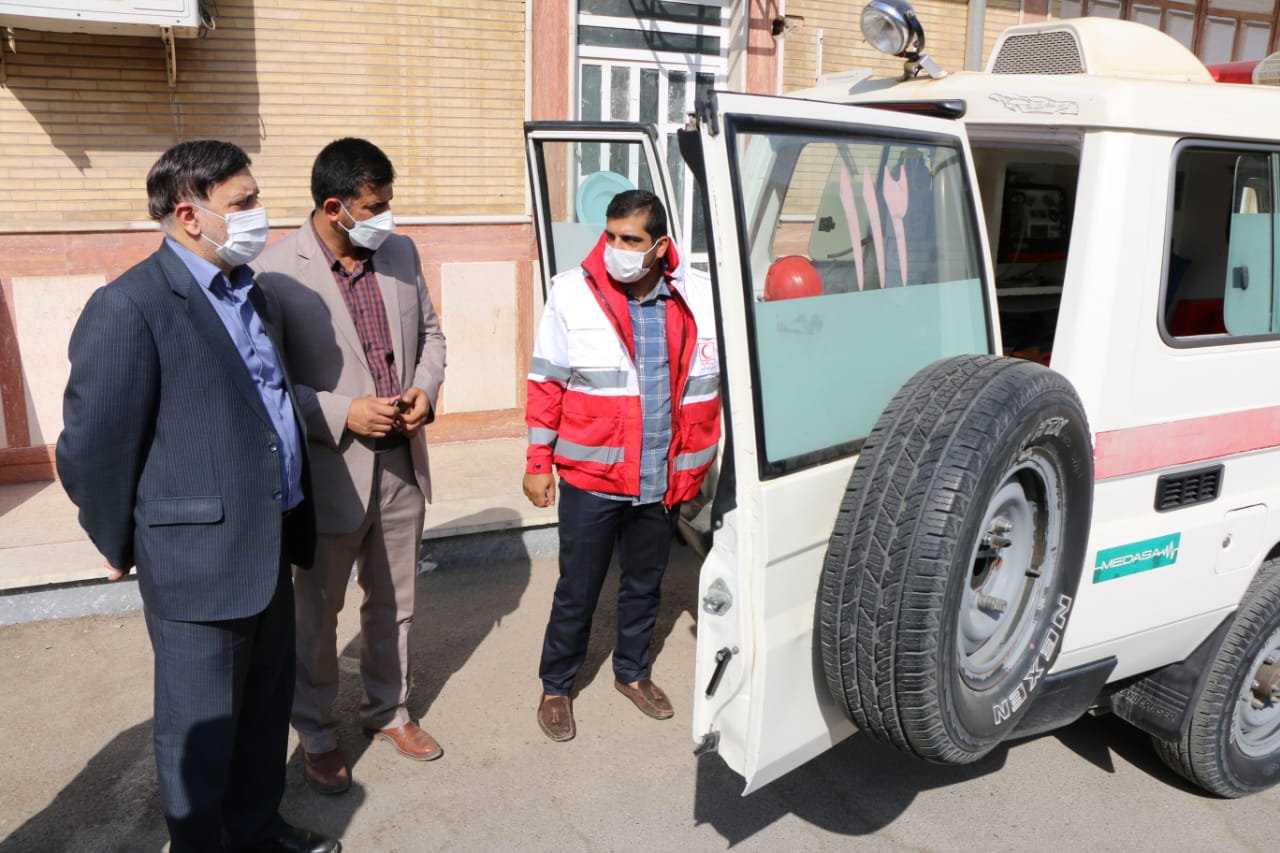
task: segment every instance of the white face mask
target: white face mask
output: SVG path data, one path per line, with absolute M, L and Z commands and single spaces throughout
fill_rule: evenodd
M 266 207 L 259 207 L 242 211 L 231 212 L 224 216 L 194 204 L 198 209 L 224 220 L 226 224 L 226 233 L 225 242 L 220 244 L 202 233 L 202 238 L 215 245 L 217 256 L 232 267 L 248 264 L 258 256 L 266 245 L 269 232 L 269 226 Z
M 652 264 L 646 265 L 645 260 L 649 253 L 655 251 L 658 245 L 655 241 L 655 245 L 645 252 L 618 249 L 605 245 L 604 260 L 607 271 L 611 278 L 620 283 L 631 283 L 639 280 L 649 273 Z
M 351 242 L 357 246 L 376 251 L 385 240 L 389 236 L 394 232 L 394 221 L 392 212 L 389 210 L 364 220 L 356 220 L 343 205 L 343 211 L 352 218 L 354 224 L 350 229 L 339 223 L 348 233 Z

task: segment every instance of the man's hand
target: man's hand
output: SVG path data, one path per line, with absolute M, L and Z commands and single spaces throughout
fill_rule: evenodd
M 523 492 L 535 507 L 546 507 L 555 504 L 556 485 L 553 474 L 549 473 L 525 473 L 523 480 Z
M 431 411 L 431 407 L 426 394 L 422 389 L 415 387 L 409 387 L 402 392 L 399 398 L 402 404 L 407 407 L 399 416 L 395 426 L 405 435 L 412 438 L 421 430 L 426 423 Z
M 396 397 L 386 397 L 365 396 L 353 399 L 348 412 L 346 425 L 349 430 L 359 435 L 374 438 L 380 438 L 389 434 L 394 427 L 399 414 L 393 403 Z
M 106 570 L 107 578 L 109 582 L 117 581 L 129 573 L 131 566 L 122 569 L 118 569 L 110 564 L 110 562 L 104 559 L 103 565 Z

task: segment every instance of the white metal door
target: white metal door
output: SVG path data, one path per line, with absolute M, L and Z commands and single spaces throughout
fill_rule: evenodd
M 733 482 L 733 496 L 719 495 L 714 543 L 701 571 L 693 732 L 695 743 L 718 752 L 753 791 L 852 734 L 853 725 L 829 697 L 815 630 L 816 594 L 831 529 L 860 445 L 889 399 L 916 370 L 940 357 L 966 352 L 998 352 L 999 340 L 992 318 L 994 293 L 970 152 L 961 125 L 941 119 L 823 103 L 718 92 L 698 116 L 719 315 L 723 330 L 721 359 L 728 442 L 721 483 Z

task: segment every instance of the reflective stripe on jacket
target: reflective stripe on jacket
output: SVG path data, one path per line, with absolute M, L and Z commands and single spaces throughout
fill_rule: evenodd
M 526 420 L 529 431 L 526 472 L 551 473 L 553 463 L 562 478 L 578 488 L 621 495 L 639 495 L 642 434 L 641 405 L 627 292 L 608 277 L 603 260 L 604 236 L 580 267 L 555 276 L 539 325 L 528 380 Z M 672 442 L 668 455 L 668 485 L 664 501 L 669 507 L 695 496 L 716 454 L 719 440 L 719 365 L 710 282 L 705 274 L 681 266 L 673 243 L 668 246 L 666 280 L 673 296 L 666 301 L 666 327 L 672 389 Z

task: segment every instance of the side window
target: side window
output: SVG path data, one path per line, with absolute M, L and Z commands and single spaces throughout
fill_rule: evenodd
M 1169 337 L 1203 342 L 1226 341 L 1239 337 L 1277 334 L 1280 330 L 1280 312 L 1276 306 L 1280 293 L 1276 280 L 1276 191 L 1278 154 L 1274 152 L 1189 146 L 1180 149 L 1176 163 L 1174 201 L 1165 287 L 1164 322 Z
M 973 191 L 959 149 L 949 141 L 761 130 L 735 134 L 735 183 L 742 195 L 742 242 L 749 259 L 745 282 L 751 305 L 762 476 L 772 476 L 856 451 L 895 392 L 921 367 L 946 355 L 990 351 L 989 325 L 981 273 Z

